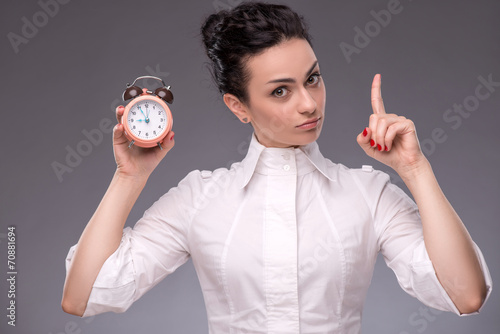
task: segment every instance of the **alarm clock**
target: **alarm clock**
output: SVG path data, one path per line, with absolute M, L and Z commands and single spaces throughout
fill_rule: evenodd
M 127 83 L 127 87 L 122 96 L 123 101 L 131 100 L 125 107 L 121 122 L 123 125 L 125 135 L 130 142 L 129 149 L 134 145 L 145 148 L 149 148 L 158 146 L 162 149 L 161 143 L 171 129 L 173 124 L 173 120 L 171 112 L 166 103 L 173 104 L 173 95 L 170 89 L 170 86 L 166 86 L 163 80 L 157 77 L 151 76 L 140 76 L 133 81 L 132 85 Z M 136 82 L 142 79 L 152 79 L 160 81 L 162 86 L 153 91 L 137 86 Z

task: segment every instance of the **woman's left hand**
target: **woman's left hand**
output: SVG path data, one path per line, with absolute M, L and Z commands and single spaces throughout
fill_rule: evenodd
M 369 126 L 364 129 L 357 137 L 357 141 L 366 154 L 392 168 L 402 177 L 416 168 L 422 163 L 427 161 L 421 150 L 417 136 L 415 126 L 413 122 L 405 117 L 386 113 L 381 94 L 381 74 L 376 74 L 373 80 L 371 92 L 371 101 L 373 112 L 370 116 L 369 121 Z

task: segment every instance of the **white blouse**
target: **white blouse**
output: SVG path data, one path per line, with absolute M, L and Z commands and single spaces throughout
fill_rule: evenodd
M 390 183 L 388 175 L 366 166 L 360 169 L 350 169 L 323 158 L 316 142 L 300 148 L 265 148 L 253 136 L 248 153 L 243 161 L 214 171 L 193 171 L 149 208 L 133 228 L 125 227 L 119 248 L 104 263 L 93 286 L 84 316 L 89 316 L 109 311 L 124 312 L 135 301 L 191 257 L 199 279 L 206 306 L 210 333 L 360 333 L 363 305 L 372 275 L 378 252 L 382 253 L 387 264 L 395 273 L 402 289 L 428 306 L 460 314 L 438 280 L 425 248 L 417 206 L 402 190 Z M 489 297 L 492 285 L 491 277 L 480 249 L 474 244 L 487 284 Z M 65 265 L 69 269 L 76 245 L 69 250 Z

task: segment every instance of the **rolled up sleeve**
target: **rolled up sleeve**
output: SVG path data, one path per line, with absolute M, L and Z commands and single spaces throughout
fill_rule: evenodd
M 110 311 L 117 313 L 124 312 L 137 300 L 169 274 L 173 272 L 188 260 L 190 256 L 187 239 L 193 191 L 191 182 L 194 176 L 191 172 L 177 187 L 173 188 L 151 206 L 133 228 L 128 227 L 124 228 L 120 244 L 114 253 L 110 255 L 101 268 L 93 285 L 83 317 L 90 316 Z M 70 248 L 66 260 L 66 271 L 69 271 L 74 253 L 78 244 Z
M 410 284 L 411 290 L 420 301 L 429 306 L 444 311 L 449 311 L 461 316 L 475 315 L 479 313 L 489 297 L 492 290 L 492 279 L 483 255 L 478 246 L 473 242 L 474 249 L 479 260 L 487 288 L 487 296 L 481 308 L 476 312 L 465 314 L 461 314 L 439 281 L 436 274 L 423 242 L 421 242 L 413 251 L 413 257 L 410 263 L 411 274 L 410 277 Z
M 380 190 L 376 203 L 376 208 L 374 212 L 375 228 L 378 234 L 379 247 L 386 263 L 394 272 L 401 287 L 406 292 L 428 306 L 439 310 L 452 312 L 461 316 L 476 314 L 480 311 L 468 314 L 461 314 L 439 281 L 425 246 L 421 221 L 417 205 L 398 187 L 390 183 L 388 176 L 381 172 L 375 182 Z M 474 248 L 481 265 L 488 291 L 486 301 L 490 296 L 492 288 L 492 279 L 482 253 L 478 246 L 474 243 Z

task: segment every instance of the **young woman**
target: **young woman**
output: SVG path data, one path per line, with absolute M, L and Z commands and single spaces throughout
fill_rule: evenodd
M 401 190 L 390 183 L 387 175 L 366 166 L 361 169 L 350 169 L 323 158 L 316 142 L 325 120 L 325 87 L 310 39 L 301 17 L 285 6 L 259 3 L 244 3 L 234 9 L 211 15 L 203 24 L 202 33 L 207 54 L 212 62 L 213 76 L 227 106 L 240 120 L 253 126 L 254 133 L 246 158 L 227 169 L 192 172 L 148 209 L 132 229 L 123 227 L 130 211 L 151 173 L 174 145 L 174 132 L 165 139 L 164 150 L 129 148 L 121 124 L 115 127 L 113 138 L 117 168 L 108 190 L 77 244 L 70 249 L 67 260 L 67 275 L 62 303 L 64 311 L 81 316 L 88 316 L 108 311 L 123 312 L 136 300 L 191 257 L 198 275 L 205 300 L 211 333 L 356 333 L 360 331 L 362 309 L 378 252 L 382 252 L 389 267 L 393 269 L 403 289 L 429 306 L 463 315 L 478 312 L 491 290 L 491 279 L 482 254 L 442 192 L 419 145 L 414 124 L 404 117 L 386 113 L 381 96 L 381 76 L 375 75 L 372 86 L 372 114 L 357 138 L 358 143 L 368 155 L 392 167 L 404 181 L 414 197 L 416 204 Z M 124 107 L 118 107 L 117 118 L 120 122 Z

